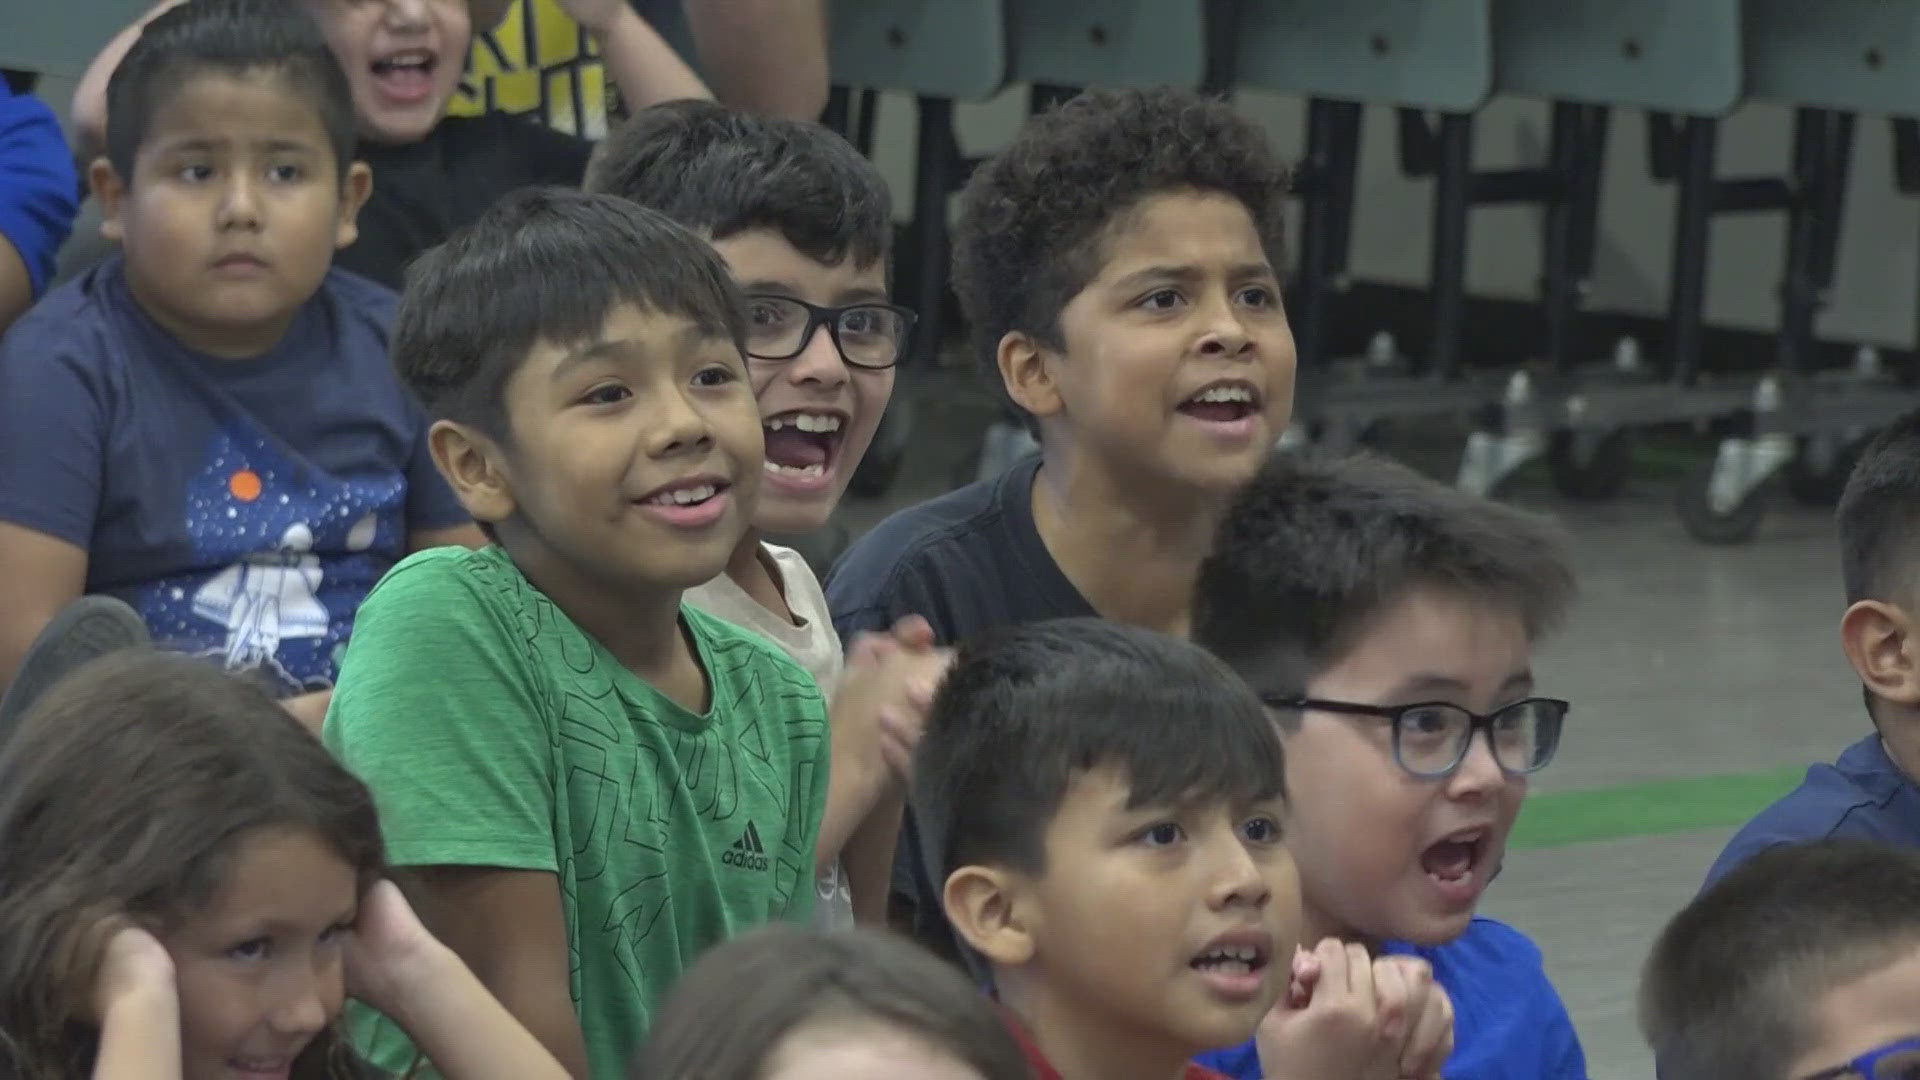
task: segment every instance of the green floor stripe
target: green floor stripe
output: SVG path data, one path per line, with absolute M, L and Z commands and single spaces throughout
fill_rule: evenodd
M 1618 839 L 1698 829 L 1737 826 L 1798 784 L 1806 771 L 1802 766 L 1753 773 L 1703 776 L 1641 783 L 1611 788 L 1548 793 L 1530 797 L 1525 803 L 1509 842 L 1512 849 L 1540 848 L 1592 841 Z

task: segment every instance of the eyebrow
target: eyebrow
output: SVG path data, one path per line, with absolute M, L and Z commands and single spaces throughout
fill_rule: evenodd
M 549 375 L 549 382 L 558 382 L 577 368 L 591 363 L 617 361 L 637 352 L 645 352 L 639 342 L 624 339 L 618 340 L 598 339 L 568 351 L 555 364 Z
M 1116 280 L 1115 288 L 1135 287 L 1156 281 L 1171 281 L 1181 283 L 1190 283 L 1208 276 L 1203 268 L 1192 265 L 1154 265 L 1132 272 Z M 1226 275 L 1229 280 L 1245 280 L 1253 278 L 1271 278 L 1275 276 L 1271 267 L 1262 261 L 1239 264 L 1229 268 Z
M 1465 681 L 1450 676 L 1433 673 L 1424 673 L 1411 676 L 1399 684 L 1390 699 L 1405 700 L 1424 695 L 1451 695 L 1464 696 L 1472 690 Z M 1501 686 L 1501 694 L 1530 689 L 1534 684 L 1534 676 L 1530 670 L 1523 670 L 1508 677 Z
M 221 138 L 193 137 L 174 143 L 161 145 L 163 152 L 179 153 L 184 152 L 225 150 L 234 144 L 234 140 Z M 270 139 L 252 145 L 271 153 L 318 153 L 319 149 L 309 143 L 296 140 L 280 139 Z
M 863 285 L 844 289 L 834 295 L 832 306 L 846 306 L 865 303 L 887 303 L 891 301 L 885 289 Z M 791 299 L 799 299 L 799 290 L 790 282 L 771 279 L 759 279 L 740 283 L 742 293 L 750 295 L 757 294 L 776 295 Z

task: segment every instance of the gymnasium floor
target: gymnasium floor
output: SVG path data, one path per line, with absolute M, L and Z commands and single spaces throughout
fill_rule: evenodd
M 1644 480 L 1615 502 L 1597 506 L 1566 503 L 1541 482 L 1521 482 L 1515 502 L 1558 514 L 1574 532 L 1583 596 L 1567 630 L 1543 648 L 1536 664 L 1542 690 L 1576 703 L 1559 757 L 1535 782 L 1504 870 L 1482 910 L 1521 927 L 1538 941 L 1587 1047 L 1593 1080 L 1650 1080 L 1653 1068 L 1635 1027 L 1633 1002 L 1638 968 L 1657 929 L 1694 893 L 1707 867 L 1738 823 L 1794 784 L 1807 763 L 1830 759 L 1869 728 L 1834 629 L 1842 607 L 1834 533 L 1827 513 L 1782 504 L 1748 548 L 1713 549 L 1689 540 L 1674 517 L 1672 481 Z M 943 376 L 902 385 L 920 417 L 906 471 L 886 499 L 850 502 L 843 521 L 856 534 L 893 509 L 944 491 L 987 406 L 959 377 Z

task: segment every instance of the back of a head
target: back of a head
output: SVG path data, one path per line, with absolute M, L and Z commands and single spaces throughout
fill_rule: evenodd
M 1027 123 L 1009 146 L 975 170 L 963 194 L 953 243 L 953 284 L 992 384 L 999 385 L 995 357 L 999 342 L 1008 332 L 1019 330 L 1052 347 L 1064 348 L 1057 321 L 1062 308 L 1096 276 L 1103 262 L 1103 242 L 1112 224 L 1151 196 L 1181 192 L 1220 193 L 1245 205 L 1273 269 L 1282 268 L 1282 226 L 1289 174 L 1258 127 L 1225 102 L 1176 89 L 1088 91 Z
M 820 124 L 735 110 L 707 101 L 683 100 L 644 109 L 608 135 L 594 154 L 584 185 L 586 191 L 620 196 L 651 208 L 716 241 L 753 229 L 774 230 L 805 256 L 828 266 L 850 259 L 862 268 L 882 260 L 890 249 L 892 230 L 889 193 L 878 171 L 842 137 Z
M 426 252 L 409 268 L 393 334 L 392 352 L 399 376 L 434 418 L 453 419 L 502 438 L 507 433 L 503 399 L 507 381 L 538 343 L 567 347 L 596 337 L 615 308 L 628 304 L 653 313 L 686 318 L 703 331 L 741 347 L 744 333 L 743 303 L 719 256 L 699 237 L 661 213 L 611 195 L 594 195 L 556 188 L 530 188 L 511 193 L 441 245 Z
M 1669 923 L 1656 943 L 1643 971 L 1639 1001 L 1640 1023 L 1667 1080 L 1781 1079 L 1794 1058 L 1814 1049 L 1813 1018 L 1825 993 L 1920 950 L 1920 853 L 1859 841 L 1825 841 L 1773 848 L 1753 857 L 1701 894 Z
M 1202 649 L 1162 634 L 1094 619 L 1070 619 L 1036 623 L 990 633 L 962 646 L 933 704 L 915 757 L 913 805 L 937 883 L 965 865 L 1004 866 L 1035 874 L 1044 872 L 1046 832 L 1073 780 L 1095 769 L 1114 768 L 1131 784 L 1130 806 L 1191 802 L 1251 803 L 1284 793 L 1284 763 L 1280 743 L 1264 708 L 1239 679 Z
M 1214 552 L 1200 569 L 1193 609 L 1193 637 L 1267 694 L 1304 695 L 1309 680 L 1339 659 L 1382 611 L 1417 588 L 1435 588 L 1512 607 L 1533 639 L 1557 626 L 1575 593 L 1570 556 L 1562 531 L 1539 516 L 1458 491 L 1390 461 L 1366 455 L 1340 458 L 1312 453 L 1276 453 L 1238 497 L 1219 531 Z
M 903 939 L 868 930 L 829 932 L 772 924 L 713 948 L 679 979 L 656 1020 L 632 1071 L 635 1080 L 761 1080 L 768 1059 L 790 1034 L 818 1022 L 885 1026 L 904 1032 L 970 1066 L 986 1080 L 1028 1080 L 1025 1058 L 986 998 L 953 969 Z
M 79 924 L 111 907 L 161 929 L 212 899 L 239 840 L 257 828 L 304 829 L 327 843 L 356 871 L 364 888 L 385 870 L 384 852 L 372 796 L 306 729 L 257 685 L 193 657 L 131 650 L 107 656 L 75 671 L 38 701 L 0 751 L 0 875 L 0 1017 L 17 1055 L 20 1031 L 61 1030 L 67 1003 L 55 999 L 60 947 Z
M 210 73 L 237 76 L 269 71 L 281 78 L 289 91 L 310 101 L 328 135 L 342 177 L 353 161 L 357 135 L 350 87 L 322 33 L 300 4 L 284 0 L 190 0 L 148 22 L 110 78 L 107 93 L 106 155 L 123 182 L 132 182 L 135 160 L 156 116 L 191 78 Z
M 1920 471 L 1920 410 L 1903 416 L 1873 438 L 1861 454 L 1849 476 L 1837 512 L 1845 593 L 1849 604 L 1869 599 L 1899 604 L 1910 603 L 1920 565 Z

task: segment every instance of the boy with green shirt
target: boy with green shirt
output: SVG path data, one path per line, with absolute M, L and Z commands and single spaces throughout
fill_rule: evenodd
M 393 339 L 397 369 L 435 419 L 428 437 L 436 464 L 495 545 L 424 553 L 395 567 L 362 606 L 325 728 L 326 743 L 375 790 L 391 855 L 426 921 L 576 1076 L 619 1077 L 669 983 L 702 950 L 756 922 L 807 914 L 827 778 L 826 709 L 810 675 L 764 639 L 682 605 L 682 591 L 719 575 L 751 520 L 762 468 L 762 426 L 743 360 L 742 304 L 722 262 L 700 239 L 654 212 L 611 197 L 535 189 L 511 196 L 411 268 Z M 355 1041 L 381 1067 L 404 1072 L 413 1053 L 385 1017 L 356 1014 Z

